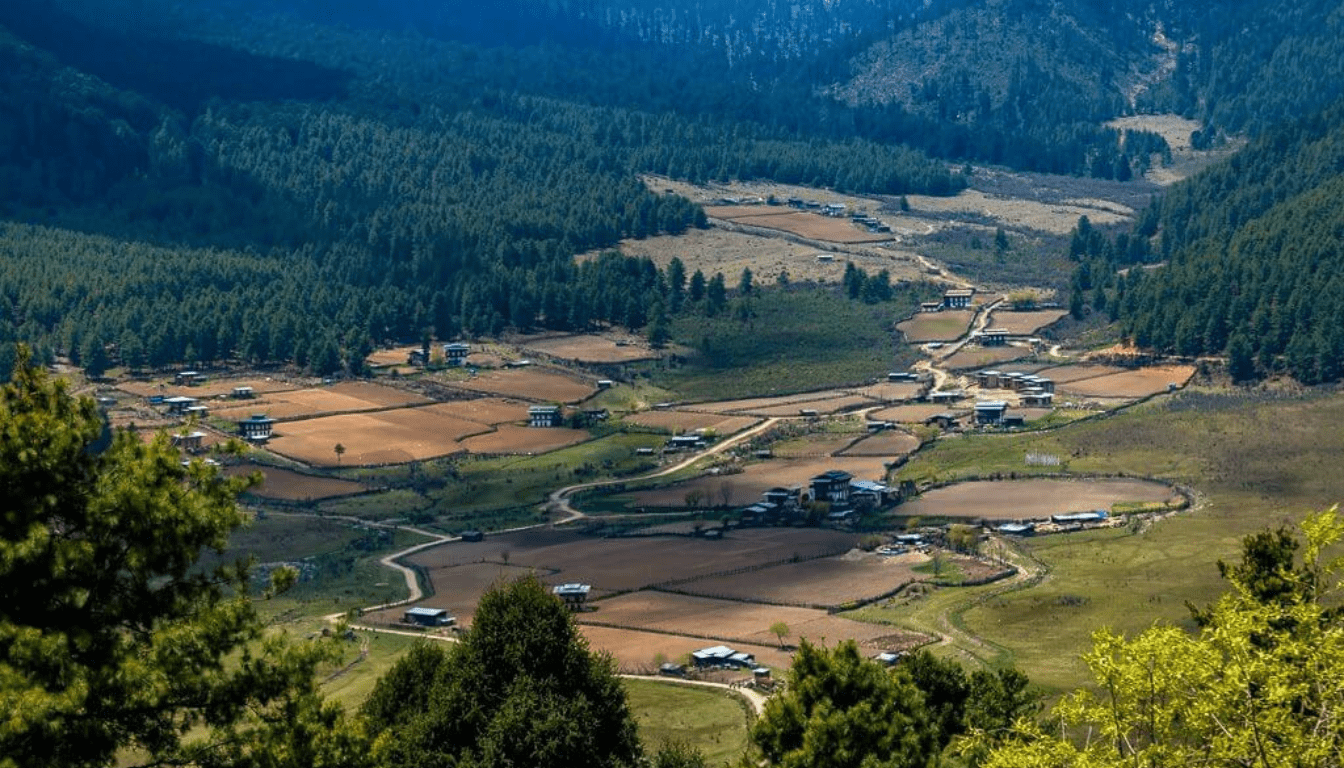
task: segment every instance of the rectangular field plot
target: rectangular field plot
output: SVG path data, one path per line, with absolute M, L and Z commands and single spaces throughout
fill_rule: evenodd
M 482 424 L 458 418 L 442 410 L 441 404 L 368 413 L 345 414 L 284 423 L 278 426 L 268 447 L 275 452 L 309 464 L 329 466 L 339 464 L 366 465 L 400 463 L 444 456 L 464 450 L 457 440 L 489 429 Z M 345 454 L 338 458 L 333 447 L 339 443 L 345 448 Z
M 591 438 L 590 433 L 585 430 L 562 428 L 536 428 L 510 424 L 506 424 L 486 433 L 465 438 L 460 441 L 461 446 L 471 453 L 496 455 L 500 454 L 519 455 L 528 455 L 547 452 L 580 443 Z
M 768 629 L 777 622 L 784 622 L 791 631 L 785 642 L 796 644 L 801 637 L 818 644 L 824 639 L 828 645 L 850 638 L 868 648 L 881 648 L 890 641 L 894 631 L 892 627 L 865 623 L 829 615 L 826 610 L 760 604 L 650 591 L 643 591 L 599 601 L 594 612 L 582 614 L 580 623 L 591 622 L 637 630 L 644 630 L 763 646 L 778 646 L 779 639 Z
M 894 457 L 907 455 L 918 449 L 920 442 L 918 438 L 908 433 L 897 430 L 886 430 L 861 439 L 836 455 L 845 456 L 873 456 Z
M 367 490 L 366 486 L 356 482 L 333 478 L 311 476 L 289 470 L 252 464 L 243 464 L 227 467 L 222 471 L 225 476 L 249 475 L 255 471 L 260 471 L 264 477 L 263 484 L 248 490 L 249 494 L 262 498 L 301 501 L 332 498 L 360 493 Z
M 677 591 L 705 597 L 764 602 L 825 609 L 854 601 L 873 599 L 887 595 L 920 578 L 912 568 L 928 559 L 922 555 L 906 555 L 889 558 L 864 554 L 861 558 L 835 557 L 781 565 L 745 574 L 701 579 L 677 586 Z
M 902 515 L 926 517 L 984 518 L 992 520 L 1040 520 L 1052 515 L 1095 510 L 1110 510 L 1114 505 L 1125 502 L 1166 502 L 1176 495 L 1172 489 L 1159 483 L 1139 480 L 1118 479 L 1114 480 L 1028 480 L 993 482 L 988 481 L 960 483 L 931 490 L 901 506 Z
M 759 501 L 763 492 L 777 486 L 806 485 L 812 477 L 832 469 L 838 469 L 851 473 L 856 479 L 883 480 L 887 470 L 885 457 L 816 457 L 818 458 L 774 459 L 745 465 L 743 472 L 725 476 L 697 478 L 656 490 L 641 491 L 621 495 L 630 499 L 629 506 L 672 507 L 684 507 L 687 493 L 695 490 L 714 503 L 721 503 L 724 487 L 728 489 L 729 505 L 745 505 Z
M 781 459 L 827 457 L 832 456 L 848 447 L 863 435 L 864 433 L 852 432 L 840 434 L 824 434 L 809 435 L 799 438 L 782 441 L 771 446 L 774 457 Z
M 899 402 L 916 398 L 923 392 L 927 385 L 922 383 L 907 383 L 886 382 L 862 388 L 857 393 L 881 402 Z
M 1010 334 L 1023 336 L 1032 335 L 1043 328 L 1056 322 L 1069 313 L 1065 310 L 1010 311 L 1006 310 L 996 310 L 992 315 L 992 319 L 987 327 L 1006 329 Z
M 564 374 L 531 368 L 482 371 L 476 376 L 465 381 L 450 381 L 449 385 L 469 390 L 537 401 L 549 401 L 567 403 L 580 401 L 597 391 L 596 385 Z
M 682 409 L 724 414 L 735 413 L 754 413 L 786 406 L 795 405 L 799 408 L 814 408 L 813 403 L 851 396 L 853 392 L 849 390 L 827 390 L 772 397 L 752 398 L 698 403 Z
M 659 583 L 695 578 L 751 566 L 785 562 L 795 556 L 805 558 L 846 552 L 858 541 L 855 534 L 815 529 L 753 529 L 734 531 L 719 540 L 672 536 L 666 537 L 594 538 L 571 532 L 541 530 L 491 536 L 478 543 L 455 542 L 417 554 L 409 559 L 427 570 L 438 594 L 452 594 L 458 587 L 453 580 L 453 567 L 482 561 L 500 563 L 541 570 L 560 582 L 583 582 L 605 592 L 636 590 Z
M 1044 377 L 1053 380 L 1057 385 L 1126 372 L 1126 369 L 1114 366 L 1104 365 L 1068 365 L 1043 369 L 1038 374 Z
M 1183 386 L 1195 372 L 1193 366 L 1161 366 L 1140 369 L 1068 383 L 1059 387 L 1061 391 L 1069 394 L 1100 397 L 1127 398 L 1144 397 L 1166 391 L 1170 385 Z
M 518 344 L 524 350 L 548 355 L 555 358 L 586 363 L 618 363 L 655 359 L 659 356 L 641 343 L 627 343 L 618 345 L 616 340 L 602 336 L 581 334 L 523 340 Z
M 699 430 L 712 430 L 721 436 L 733 434 L 756 424 L 758 419 L 747 416 L 724 416 L 719 414 L 671 410 L 657 410 L 632 414 L 623 418 L 627 423 L 658 429 L 665 429 L 671 432 L 683 432 Z
M 904 405 L 873 412 L 868 415 L 870 419 L 880 421 L 891 421 L 901 423 L 922 423 L 933 416 L 945 413 L 951 413 L 959 418 L 964 416 L 970 412 L 963 408 L 959 410 L 941 405 Z
M 239 378 L 215 380 L 208 380 L 204 383 L 196 386 L 186 386 L 176 385 L 170 378 L 151 381 L 128 381 L 117 385 L 119 390 L 141 397 L 147 397 L 157 395 L 186 395 L 203 399 L 223 395 L 230 395 L 235 387 L 251 386 L 256 394 L 301 389 L 306 384 L 263 378 Z
M 235 421 L 245 419 L 255 413 L 262 413 L 279 420 L 329 414 L 352 413 L 391 407 L 426 404 L 433 401 L 417 394 L 365 382 L 343 382 L 334 386 L 270 393 L 246 400 L 230 401 L 228 406 L 214 409 L 213 414 L 218 417 Z
M 909 319 L 897 324 L 897 329 L 903 333 L 909 342 L 914 343 L 953 341 L 966 334 L 975 316 L 974 312 L 963 310 L 949 310 L 937 312 L 920 313 Z
M 1001 363 L 1021 358 L 1030 354 L 1029 350 L 1012 346 L 994 347 L 981 347 L 971 346 L 962 349 L 943 360 L 941 366 L 948 370 L 961 370 L 991 366 L 995 366 Z
M 438 410 L 445 414 L 469 421 L 491 426 L 513 422 L 527 421 L 529 404 L 523 401 L 500 398 L 485 397 L 476 399 L 452 401 L 439 404 Z
M 875 405 L 876 401 L 861 395 L 850 394 L 842 396 L 771 407 L 754 409 L 746 412 L 755 415 L 770 417 L 778 417 L 799 416 L 803 410 L 815 411 L 817 415 L 830 415 L 869 406 Z

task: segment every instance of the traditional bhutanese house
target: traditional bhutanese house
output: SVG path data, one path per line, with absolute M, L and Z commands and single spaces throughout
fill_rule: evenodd
M 1044 391 L 1050 393 L 1055 392 L 1055 382 L 1049 378 L 1037 376 L 1035 382 L 1036 386 L 1040 387 Z
M 430 627 L 450 626 L 455 622 L 455 618 L 445 609 L 414 607 L 405 611 L 403 615 L 403 621 L 408 624 Z
M 188 370 L 176 373 L 174 379 L 175 385 L 186 386 L 195 386 L 206 378 L 196 370 Z
M 801 487 L 775 487 L 763 492 L 763 501 L 768 504 L 776 505 L 782 510 L 790 510 L 798 508 L 801 496 Z
M 552 592 L 557 597 L 572 611 L 581 611 L 591 590 L 591 585 L 579 583 L 565 583 L 553 587 Z
M 470 352 L 470 347 L 467 343 L 456 342 L 443 344 L 443 352 L 446 365 L 459 366 L 465 361 Z
M 249 386 L 239 386 L 234 388 L 233 389 L 231 395 L 234 399 L 249 399 L 255 397 L 255 391 L 253 387 Z
M 172 444 L 180 449 L 189 453 L 196 453 L 203 449 L 203 440 L 206 436 L 206 433 L 199 431 L 195 431 L 185 434 L 175 434 L 171 436 Z
M 952 404 L 964 398 L 966 394 L 961 390 L 949 390 L 947 391 L 934 392 L 929 395 L 929 400 L 935 404 Z
M 1001 372 L 997 370 L 985 370 L 977 373 L 977 383 L 981 388 L 996 389 L 1000 387 L 1000 380 Z
M 1005 414 L 998 425 L 1005 428 L 1021 428 L 1025 426 L 1026 418 L 1020 414 Z
M 980 340 L 982 345 L 988 347 L 1006 346 L 1009 336 L 1008 330 L 1000 328 L 985 329 L 981 334 Z
M 839 470 L 830 470 L 811 479 L 810 486 L 811 498 L 816 501 L 824 501 L 832 503 L 848 503 L 850 496 L 850 484 L 854 477 L 850 473 Z
M 249 419 L 240 421 L 238 425 L 240 436 L 245 440 L 251 442 L 265 442 L 272 436 L 275 420 L 268 417 L 264 414 L 253 414 Z
M 209 416 L 209 410 L 208 406 L 196 404 L 188 406 L 182 410 L 183 415 L 189 418 L 203 419 Z
M 978 424 L 998 425 L 1002 422 L 1006 413 L 1008 405 L 1005 401 L 982 401 L 975 404 L 975 419 Z
M 1037 388 L 1032 389 L 1024 390 L 1020 398 L 1022 406 L 1027 407 L 1052 407 L 1054 394 Z
M 943 298 L 943 306 L 948 309 L 963 309 L 970 306 L 974 295 L 974 289 L 959 289 L 946 291 Z
M 559 426 L 561 421 L 561 411 L 560 406 L 548 405 L 529 406 L 528 414 L 530 427 L 546 428 Z
M 1018 372 L 1009 372 L 1000 375 L 999 382 L 1000 388 L 1013 390 L 1015 391 L 1022 388 L 1022 381 L 1025 374 Z
M 850 484 L 850 500 L 854 503 L 866 502 L 874 506 L 879 506 L 888 501 L 897 494 L 896 490 L 882 483 L 865 480 L 853 480 Z
M 195 406 L 198 402 L 197 398 L 185 396 L 176 396 L 163 399 L 162 404 L 167 406 L 169 414 L 184 414 L 188 408 Z
M 860 518 L 860 512 L 853 508 L 846 507 L 844 508 L 833 508 L 827 515 L 827 522 L 833 525 L 844 526 L 849 526 L 857 523 Z
M 924 421 L 925 425 L 937 426 L 941 429 L 948 429 L 960 425 L 957 417 L 951 413 L 945 412 L 931 416 Z

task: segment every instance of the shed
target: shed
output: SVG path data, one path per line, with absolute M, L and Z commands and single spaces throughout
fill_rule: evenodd
M 233 388 L 231 396 L 236 399 L 249 399 L 255 396 L 255 391 L 253 387 L 249 386 L 239 386 Z
M 691 656 L 694 663 L 697 667 L 710 666 L 727 663 L 737 652 L 728 646 L 720 645 L 705 648 L 692 652 Z
M 162 404 L 168 406 L 168 413 L 180 414 L 185 413 L 188 408 L 198 404 L 198 399 L 186 396 L 175 396 L 162 399 Z
M 464 542 L 473 543 L 483 541 L 484 535 L 480 530 L 465 530 L 460 535 L 460 539 Z
M 413 607 L 405 611 L 403 618 L 404 623 L 430 627 L 450 626 L 457 620 L 445 609 L 418 607 Z
M 591 590 L 591 585 L 578 583 L 565 583 L 552 587 L 552 593 L 561 599 L 568 608 L 576 611 L 581 610 L 586 601 Z

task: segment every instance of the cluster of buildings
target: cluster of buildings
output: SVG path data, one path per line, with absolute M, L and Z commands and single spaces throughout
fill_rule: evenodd
M 839 470 L 829 470 L 810 479 L 806 499 L 829 504 L 827 522 L 838 524 L 849 524 L 856 521 L 861 511 L 884 505 L 900 498 L 900 491 L 879 482 L 855 479 L 850 473 Z M 805 518 L 804 495 L 801 487 L 775 487 L 763 493 L 762 500 L 740 510 L 741 525 L 777 525 L 797 522 Z
M 1002 389 L 1018 392 L 1021 405 L 1025 407 L 1052 407 L 1055 388 L 1055 382 L 1048 378 L 1033 374 L 1014 372 L 1003 373 L 996 370 L 987 370 L 976 373 L 977 383 L 983 389 Z
M 443 343 L 442 350 L 445 365 L 452 367 L 460 367 L 465 363 L 471 351 L 470 345 L 462 342 Z M 414 366 L 423 367 L 429 365 L 429 361 L 427 348 L 413 350 L 409 353 L 407 363 Z

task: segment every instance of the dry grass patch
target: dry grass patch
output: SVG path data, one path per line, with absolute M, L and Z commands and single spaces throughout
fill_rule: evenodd
M 931 490 L 901 506 L 901 514 L 924 517 L 984 518 L 998 520 L 1042 519 L 1051 515 L 1100 509 L 1109 510 L 1116 504 L 1124 502 L 1166 502 L 1176 496 L 1172 489 L 1160 483 L 1138 480 L 1046 480 L 988 481 L 959 483 Z
M 910 454 L 919 448 L 920 440 L 912 434 L 897 430 L 886 430 L 863 438 L 842 451 L 837 455 L 846 456 L 873 456 L 896 457 Z
M 712 430 L 720 435 L 730 435 L 754 425 L 759 422 L 756 418 L 745 416 L 725 416 L 718 414 L 671 410 L 647 411 L 628 415 L 623 420 L 632 424 L 658 429 L 665 429 L 673 433 L 700 430 Z
M 222 472 L 226 476 L 248 475 L 258 471 L 262 473 L 264 479 L 261 485 L 249 489 L 248 493 L 262 498 L 295 501 L 308 501 L 345 496 L 363 492 L 369 489 L 360 483 L 334 478 L 311 476 L 289 470 L 247 463 L 225 467 Z
M 885 458 L 878 457 L 818 457 L 820 458 L 774 459 L 745 465 L 742 472 L 728 475 L 699 477 L 660 489 L 623 494 L 631 499 L 631 506 L 670 507 L 682 507 L 689 492 L 699 492 L 707 503 L 722 504 L 726 487 L 728 506 L 740 506 L 759 501 L 763 492 L 777 486 L 806 485 L 811 478 L 831 469 L 847 471 L 859 479 L 882 480 L 886 474 Z
M 485 371 L 465 381 L 449 381 L 449 385 L 469 390 L 544 402 L 574 403 L 583 400 L 597 391 L 595 384 L 561 373 L 529 367 L 525 368 Z
M 1007 329 L 1011 335 L 1031 335 L 1056 322 L 1069 313 L 1065 310 L 1012 311 L 1006 310 L 997 310 L 992 313 L 991 320 L 988 327 Z
M 964 310 L 951 310 L 938 312 L 922 312 L 896 325 L 910 343 L 943 342 L 956 340 L 967 333 L 975 316 L 975 312 Z
M 461 419 L 443 411 L 439 405 L 368 413 L 345 414 L 285 423 L 278 428 L 268 447 L 276 453 L 313 465 L 330 466 L 340 464 L 364 465 L 401 463 L 445 456 L 461 451 L 460 438 L 485 430 L 482 424 Z M 333 447 L 339 442 L 347 452 L 338 460 Z
M 465 438 L 460 441 L 460 445 L 471 453 L 491 454 L 529 455 L 548 452 L 583 442 L 592 436 L 586 431 L 564 428 L 538 428 L 508 424 L 497 427 L 494 431 Z
M 943 368 L 950 370 L 963 370 L 981 368 L 993 366 L 1030 355 L 1030 350 L 1013 346 L 991 347 L 968 346 L 942 360 L 940 364 Z
M 525 337 L 517 341 L 519 347 L 525 351 L 543 354 L 556 358 L 586 363 L 619 363 L 653 359 L 660 356 L 643 342 L 623 337 L 619 345 L 616 339 L 590 334 L 537 337 Z
M 1182 386 L 1193 376 L 1195 369 L 1191 366 L 1161 366 L 1140 369 L 1072 382 L 1060 387 L 1061 391 L 1074 395 L 1117 398 L 1135 398 L 1148 396 L 1166 391 L 1170 385 Z

